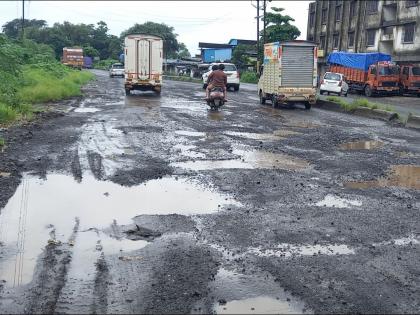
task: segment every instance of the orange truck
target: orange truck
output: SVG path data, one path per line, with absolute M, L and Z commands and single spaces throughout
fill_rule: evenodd
M 359 53 L 333 52 L 328 57 L 329 71 L 343 74 L 348 85 L 349 85 L 349 89 L 363 93 L 368 97 L 374 94 L 399 94 L 400 92 L 399 81 L 400 83 L 399 67 L 391 62 L 391 56 L 383 53 Z
M 420 96 L 420 64 L 411 64 L 409 65 L 401 65 L 400 68 L 400 94 L 403 95 L 404 93 L 411 94 L 416 94 L 419 98 Z
M 73 68 L 82 69 L 84 63 L 83 50 L 82 48 L 74 47 L 65 47 L 64 46 L 63 51 L 62 63 Z

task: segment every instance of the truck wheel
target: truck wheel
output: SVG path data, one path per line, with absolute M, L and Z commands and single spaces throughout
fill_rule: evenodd
M 260 99 L 260 104 L 263 105 L 266 103 L 266 99 L 267 98 L 263 97 L 263 93 L 261 91 L 260 93 L 259 97 L 260 95 L 259 101 Z
M 372 90 L 369 85 L 367 85 L 364 90 L 365 96 L 370 97 L 372 96 Z
M 322 95 L 326 92 L 324 90 L 320 90 L 320 95 Z
M 404 95 L 404 90 L 403 86 L 400 86 L 399 91 L 399 95 L 402 96 Z
M 311 109 L 311 104 L 308 102 L 306 102 L 305 105 L 305 109 L 307 110 Z
M 128 96 L 130 95 L 130 90 L 128 89 L 125 90 L 125 95 Z
M 239 91 L 239 84 L 232 86 L 234 87 L 234 91 Z

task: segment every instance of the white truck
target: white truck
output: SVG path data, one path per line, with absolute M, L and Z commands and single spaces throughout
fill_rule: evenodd
M 312 104 L 316 104 L 317 78 L 317 47 L 315 43 L 307 41 L 294 40 L 296 41 L 291 41 L 268 43 L 264 45 L 264 63 L 260 71 L 260 76 L 258 84 L 258 92 L 261 104 L 265 104 L 266 100 L 271 100 L 273 107 L 275 107 L 280 103 L 305 102 L 305 109 L 310 109 Z
M 128 35 L 125 37 L 124 60 L 125 86 L 126 95 L 129 95 L 132 90 L 153 91 L 158 94 L 160 94 L 162 85 L 163 51 L 163 40 L 159 37 L 151 35 L 146 35 L 140 34 L 138 35 Z

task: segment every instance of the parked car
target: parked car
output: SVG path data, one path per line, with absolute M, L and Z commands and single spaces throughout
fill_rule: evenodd
M 124 65 L 120 63 L 115 63 L 111 65 L 109 69 L 109 76 L 112 77 L 116 76 L 120 76 L 124 77 Z
M 321 95 L 327 92 L 328 94 L 333 93 L 338 94 L 339 96 L 343 95 L 347 97 L 349 87 L 345 80 L 345 78 L 343 74 L 330 72 L 326 72 L 324 75 L 323 79 L 321 80 L 320 89 L 320 93 Z
M 240 76 L 238 71 L 235 65 L 231 63 L 223 63 L 225 67 L 224 72 L 227 76 L 227 88 L 228 90 L 231 86 L 236 91 L 238 91 L 240 86 Z M 204 73 L 202 77 L 203 81 L 203 89 L 207 89 L 207 81 L 208 77 L 212 71 L 211 69 L 214 64 L 218 65 L 222 63 L 220 63 L 213 63 L 209 65 L 208 70 L 206 73 Z

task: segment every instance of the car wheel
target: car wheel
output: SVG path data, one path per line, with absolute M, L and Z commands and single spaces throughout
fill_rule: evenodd
M 327 92 L 327 95 L 330 95 L 330 92 Z
M 239 91 L 239 83 L 238 85 L 234 85 L 234 91 Z
M 320 90 L 320 95 L 323 95 L 325 92 L 326 91 Z
M 342 92 L 340 92 L 338 93 L 336 94 L 341 97 L 342 96 Z
M 343 95 L 346 97 L 348 96 L 348 91 Z
M 364 90 L 365 96 L 370 97 L 372 96 L 372 90 L 369 85 L 367 85 Z

